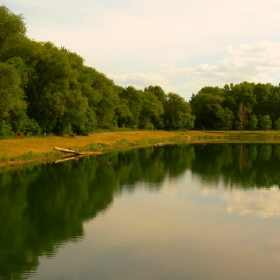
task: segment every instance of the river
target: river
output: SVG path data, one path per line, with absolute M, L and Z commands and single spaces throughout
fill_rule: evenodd
M 89 156 L 73 161 L 7 168 L 0 171 L 0 279 L 123 279 L 141 280 L 146 279 L 208 279 L 279 279 L 280 271 L 280 194 L 279 190 L 280 176 L 280 146 L 276 144 L 191 144 L 191 145 L 155 147 L 116 151 L 98 156 Z

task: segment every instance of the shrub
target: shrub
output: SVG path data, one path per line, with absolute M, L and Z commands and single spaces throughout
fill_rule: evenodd
M 38 123 L 33 119 L 28 119 L 26 125 L 25 130 L 25 134 L 28 136 L 34 135 L 38 135 L 41 134 L 42 130 Z
M 6 153 L 5 153 L 1 156 L 0 161 L 5 162 L 5 163 L 9 161 L 8 157 Z
M 10 124 L 3 120 L 2 120 L 0 124 L 0 138 L 6 138 L 10 137 L 14 134 L 12 128 Z

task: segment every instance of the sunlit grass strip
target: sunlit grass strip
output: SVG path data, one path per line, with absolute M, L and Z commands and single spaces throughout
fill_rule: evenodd
M 89 136 L 79 136 L 75 138 L 51 136 L 47 137 L 38 137 L 19 139 L 0 140 L 0 162 L 3 166 L 11 161 L 17 162 L 37 160 L 49 158 L 58 158 L 64 156 L 59 152 L 53 152 L 55 146 L 74 150 L 92 153 L 97 152 L 102 152 L 114 149 L 131 147 L 136 146 L 142 146 L 174 144 L 202 143 L 207 142 L 225 142 L 229 143 L 244 142 L 260 142 L 279 143 L 280 138 L 278 132 L 274 131 L 267 131 L 267 134 L 263 131 L 244 131 L 241 133 L 238 131 L 191 131 L 181 132 L 175 131 L 171 132 L 165 131 L 131 131 L 127 132 L 114 132 L 94 133 Z

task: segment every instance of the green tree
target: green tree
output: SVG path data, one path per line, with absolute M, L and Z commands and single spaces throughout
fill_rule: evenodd
M 278 130 L 278 134 L 279 134 L 280 126 L 280 116 L 275 122 L 275 129 Z
M 226 132 L 230 129 L 232 128 L 233 121 L 234 117 L 232 111 L 227 108 L 225 108 L 222 112 L 222 114 L 220 116 L 222 128 L 226 130 Z
M 154 94 L 158 100 L 159 101 L 164 105 L 164 104 L 166 101 L 167 96 L 166 95 L 163 89 L 159 86 L 154 86 L 150 85 L 149 87 L 144 89 L 144 91 L 146 91 L 150 92 Z
M 95 112 L 97 123 L 98 128 L 109 128 L 117 126 L 116 117 L 116 109 L 120 102 L 118 94 L 120 90 L 114 83 L 113 81 L 107 78 L 104 74 L 100 73 L 94 69 L 87 67 L 83 67 L 83 72 L 82 77 L 81 88 L 83 95 L 87 97 L 89 106 Z
M 121 102 L 123 102 L 124 101 L 128 106 L 133 118 L 132 128 L 136 128 L 136 130 L 139 126 L 139 121 L 142 105 L 142 92 L 135 89 L 134 87 L 130 86 L 128 87 L 123 89 L 123 90 L 120 94 Z
M 263 84 L 259 83 L 254 86 L 254 93 L 256 97 L 256 102 L 253 108 L 254 112 L 255 115 L 259 116 L 263 116 L 270 113 L 275 110 L 276 111 L 274 107 L 274 103 L 273 88 L 275 87 L 268 83 L 269 84 Z
M 225 103 L 228 108 L 233 112 L 237 112 L 241 103 L 243 103 L 248 113 L 251 113 L 252 109 L 256 103 L 256 96 L 254 92 L 254 83 L 243 82 L 235 85 L 231 84 L 229 88 L 225 86 L 224 90 L 225 96 Z
M 266 131 L 271 129 L 272 125 L 271 119 L 269 115 L 266 115 L 260 118 L 260 125 L 263 130 L 265 130 L 265 134 L 266 132 Z
M 192 110 L 190 104 L 183 99 L 182 97 L 177 94 L 173 93 L 169 93 L 167 96 L 167 102 L 166 102 L 164 110 L 165 110 L 164 115 L 165 128 L 169 130 L 173 130 L 190 129 L 194 127 L 195 116 L 192 114 Z
M 256 130 L 256 129 L 258 125 L 258 120 L 255 114 L 252 114 L 249 120 L 248 125 L 249 129 L 252 130 Z
M 4 120 L 3 119 L 0 123 L 0 139 L 7 138 L 13 135 L 13 131 L 11 125 L 10 125 Z
M 13 13 L 6 7 L 2 5 L 1 7 L 0 5 L 0 51 L 2 45 L 8 37 L 15 35 L 24 35 L 26 31 L 26 28 L 23 16 L 21 15 L 16 15 Z
M 25 116 L 25 112 L 27 105 L 24 99 L 25 96 L 23 91 L 20 86 L 21 84 L 21 78 L 19 73 L 12 65 L 5 63 L 0 63 L 0 119 L 8 121 L 11 125 L 12 123 Z
M 82 95 L 81 86 L 79 80 L 79 72 L 82 66 L 82 62 L 79 56 L 68 52 L 63 49 L 59 49 L 49 42 L 39 44 L 34 55 L 36 59 L 34 63 L 32 74 L 29 78 L 27 86 L 25 90 L 27 94 L 27 99 L 29 104 L 28 111 L 30 117 L 36 120 L 44 131 L 53 131 L 59 134 L 70 133 L 74 127 L 82 127 L 87 120 L 86 115 L 88 105 L 87 98 Z
M 223 90 L 217 87 L 204 87 L 199 91 L 197 95 L 193 95 L 190 101 L 190 104 L 192 108 L 193 112 L 196 117 L 195 123 L 195 127 L 199 129 L 203 127 L 209 129 L 223 129 L 224 120 L 222 118 L 224 115 L 224 103 L 225 99 L 224 95 Z
M 144 91 L 142 94 L 142 103 L 141 110 L 139 118 L 140 122 L 139 123 L 139 128 L 149 129 L 153 129 L 154 128 L 159 129 L 163 127 L 163 121 L 161 117 L 162 116 L 164 111 L 162 103 L 158 100 L 154 94 L 148 91 Z
M 79 79 L 81 86 L 81 90 L 84 96 L 87 98 L 89 106 L 90 107 L 94 109 L 97 108 L 98 104 L 101 100 L 103 95 L 103 92 L 106 92 L 106 82 L 105 84 L 106 77 L 97 71 L 93 68 L 87 66 L 83 66 L 81 69 L 79 75 L 80 73 Z

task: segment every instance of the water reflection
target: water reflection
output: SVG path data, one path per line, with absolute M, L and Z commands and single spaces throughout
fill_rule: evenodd
M 242 215 L 253 214 L 259 217 L 263 218 L 267 218 L 275 216 L 280 216 L 280 203 L 279 205 L 280 197 L 279 187 L 273 187 L 270 189 L 261 189 L 257 191 L 251 190 L 245 192 L 240 190 L 234 192 L 228 192 L 228 191 L 224 193 L 222 198 L 227 204 L 227 210 L 229 213 L 236 212 Z
M 185 176 L 187 170 L 200 182 L 204 196 L 209 197 L 217 196 L 226 203 L 226 212 L 244 215 L 253 214 L 262 218 L 279 216 L 280 210 L 278 203 L 280 196 L 278 190 L 280 175 L 279 170 L 280 160 L 280 152 L 279 145 L 242 145 L 216 144 L 210 145 L 171 146 L 143 149 L 134 149 L 130 151 L 119 151 L 97 157 L 90 157 L 74 162 L 67 162 L 56 165 L 50 164 L 31 167 L 25 167 L 21 170 L 3 170 L 0 175 L 0 278 L 7 279 L 17 278 L 36 269 L 39 264 L 39 257 L 44 256 L 49 257 L 56 254 L 59 248 L 64 244 L 77 241 L 84 236 L 84 223 L 101 213 L 109 210 L 113 203 L 115 195 L 119 195 L 125 192 L 134 193 L 140 186 L 154 192 L 162 189 L 166 183 L 174 182 L 176 189 L 177 179 Z

